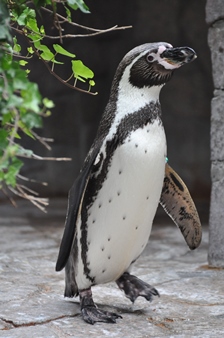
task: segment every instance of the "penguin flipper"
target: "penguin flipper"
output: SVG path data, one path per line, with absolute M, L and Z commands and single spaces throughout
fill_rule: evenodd
M 160 203 L 164 209 L 174 222 L 178 226 L 184 237 L 186 242 L 191 250 L 192 250 L 198 247 L 201 241 L 202 234 L 202 230 L 200 221 L 199 216 L 194 203 L 188 190 L 188 189 L 183 181 L 175 171 L 166 163 L 164 183 L 160 199 Z
M 99 151 L 99 147 L 96 147 L 93 151 L 89 153 L 83 167 L 75 181 L 69 192 L 67 213 L 64 232 L 61 242 L 57 261 L 56 266 L 56 271 L 62 270 L 65 266 L 69 257 L 73 242 L 76 229 L 76 223 L 80 208 L 89 178 L 90 173 L 94 162 L 97 155 Z

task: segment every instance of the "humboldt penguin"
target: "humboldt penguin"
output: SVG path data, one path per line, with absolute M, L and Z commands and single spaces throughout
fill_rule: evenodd
M 80 172 L 69 193 L 68 206 L 64 232 L 56 266 L 57 272 L 65 267 L 65 297 L 73 297 L 79 295 L 81 310 L 83 318 L 87 323 L 104 322 L 114 323 L 121 316 L 115 313 L 99 309 L 93 301 L 91 287 L 95 285 L 115 281 L 120 289 L 124 291 L 125 295 L 133 302 L 140 296 L 149 301 L 160 294 L 154 287 L 136 277 L 130 273 L 132 265 L 139 257 L 147 244 L 150 235 L 152 224 L 159 202 L 179 227 L 191 249 L 195 249 L 201 242 L 201 225 L 195 206 L 184 183 L 166 162 L 167 151 L 166 140 L 162 119 L 162 114 L 159 99 L 160 90 L 171 78 L 174 70 L 192 61 L 197 57 L 194 50 L 188 47 L 179 47 L 173 48 L 171 44 L 163 42 L 141 44 L 126 54 L 118 66 L 112 84 L 109 100 L 101 120 L 96 137 Z

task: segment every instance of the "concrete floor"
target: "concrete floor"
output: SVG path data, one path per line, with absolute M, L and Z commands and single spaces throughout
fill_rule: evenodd
M 79 299 L 67 300 L 63 298 L 64 286 L 64 271 L 56 273 L 54 269 L 61 237 L 63 230 L 64 217 L 66 209 L 66 201 L 52 201 L 48 215 L 42 214 L 25 202 L 20 202 L 20 208 L 16 209 L 4 204 L 0 206 L 0 337 L 37 338 L 98 337 L 125 337 L 129 338 L 152 337 L 222 337 L 224 333 L 224 270 L 210 268 L 207 263 L 208 235 L 208 227 L 203 224 L 203 240 L 201 246 L 196 251 L 190 252 L 179 230 L 166 217 L 166 225 L 155 224 L 147 247 L 140 259 L 136 263 L 132 273 L 156 287 L 162 297 L 154 299 L 152 303 L 148 303 L 145 299 L 138 299 L 133 307 L 114 283 L 93 287 L 94 300 L 101 309 L 110 309 L 122 315 L 123 319 L 117 320 L 117 324 L 110 324 L 98 323 L 93 326 L 86 324 L 80 316 Z

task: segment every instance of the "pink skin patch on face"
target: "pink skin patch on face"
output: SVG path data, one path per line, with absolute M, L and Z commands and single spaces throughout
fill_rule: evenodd
M 158 49 L 158 54 L 162 54 L 167 48 L 167 45 L 166 47 L 162 45 L 162 47 L 161 45 Z M 169 49 L 170 48 L 172 48 L 174 47 L 170 44 L 168 44 Z
M 175 69 L 180 67 L 180 64 L 172 62 L 172 61 L 168 59 L 162 58 L 160 56 L 167 48 L 167 46 L 163 46 L 163 45 L 159 47 L 158 50 L 157 55 L 156 53 L 156 58 L 155 58 L 158 62 L 160 64 L 166 69 Z M 168 44 L 168 48 L 172 48 L 174 47 L 170 44 Z

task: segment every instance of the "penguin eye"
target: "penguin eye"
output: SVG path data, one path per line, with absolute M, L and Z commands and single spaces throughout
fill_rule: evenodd
M 149 63 L 150 61 L 150 63 L 154 61 L 154 57 L 150 54 L 148 54 L 146 58 Z

